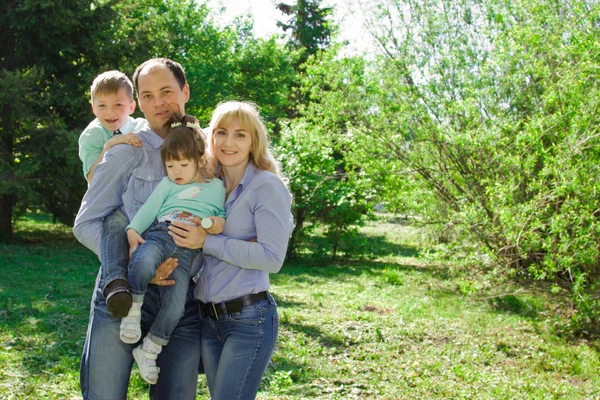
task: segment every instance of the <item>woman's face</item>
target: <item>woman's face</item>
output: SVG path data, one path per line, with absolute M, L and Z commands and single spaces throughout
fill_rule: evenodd
M 214 155 L 224 168 L 237 166 L 245 168 L 249 160 L 252 143 L 252 139 L 251 134 L 241 127 L 237 120 L 231 120 L 228 124 L 217 127 L 213 133 Z

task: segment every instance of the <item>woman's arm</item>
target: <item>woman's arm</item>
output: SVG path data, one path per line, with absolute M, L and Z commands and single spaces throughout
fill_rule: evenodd
M 289 237 L 293 228 L 291 213 L 291 197 L 288 190 L 279 179 L 273 176 L 260 186 L 253 189 L 256 197 L 255 207 L 252 211 L 256 227 L 257 236 L 255 241 L 235 239 L 222 235 L 213 235 L 207 236 L 206 231 L 200 227 L 181 226 L 170 226 L 170 233 L 177 245 L 192 248 L 204 248 L 204 253 L 236 266 L 247 269 L 258 269 L 273 273 L 278 272 L 282 265 L 286 254 Z

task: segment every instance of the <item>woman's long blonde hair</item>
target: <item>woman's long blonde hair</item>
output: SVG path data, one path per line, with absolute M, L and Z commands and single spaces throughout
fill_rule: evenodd
M 233 121 L 237 121 L 241 127 L 247 131 L 251 136 L 252 142 L 250 154 L 250 158 L 259 169 L 272 172 L 281 178 L 285 184 L 286 180 L 281 173 L 278 162 L 275 159 L 270 151 L 266 128 L 257 107 L 254 103 L 242 101 L 227 101 L 218 104 L 212 115 L 209 129 L 211 136 L 209 142 L 209 146 L 212 156 L 210 159 L 216 169 L 219 165 L 215 156 L 214 145 L 214 132 L 219 128 L 225 127 Z

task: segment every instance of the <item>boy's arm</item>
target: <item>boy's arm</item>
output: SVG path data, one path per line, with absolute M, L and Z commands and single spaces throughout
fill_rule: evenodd
M 97 120 L 94 120 L 84 129 L 78 140 L 78 154 L 82 162 L 83 175 L 87 179 L 92 165 L 95 165 L 103 148 L 106 138 L 106 133 Z
M 111 138 L 105 143 L 101 152 L 92 165 L 89 170 L 87 177 L 87 181 L 90 183 L 93 177 L 95 168 L 98 163 L 103 159 L 104 155 L 108 150 L 116 145 L 121 144 L 128 144 L 132 145 L 136 147 L 141 147 L 142 143 L 138 136 L 134 133 L 128 133 L 115 136 Z

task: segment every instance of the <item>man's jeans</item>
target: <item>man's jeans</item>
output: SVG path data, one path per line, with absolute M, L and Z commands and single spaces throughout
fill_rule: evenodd
M 132 255 L 132 259 L 129 268 L 128 277 L 134 301 L 140 302 L 144 297 L 149 283 L 154 277 L 158 266 L 169 257 L 177 258 L 179 262 L 177 267 L 169 277 L 177 282 L 172 286 L 165 286 L 161 292 L 160 305 L 160 310 L 149 331 L 149 338 L 158 344 L 165 345 L 169 342 L 171 334 L 184 314 L 184 307 L 190 279 L 199 271 L 192 271 L 194 257 L 201 254 L 200 250 L 195 250 L 178 247 L 168 233 L 168 223 L 155 221 L 152 226 L 144 234 L 145 243 L 141 244 Z
M 81 361 L 80 378 L 81 389 L 84 400 L 121 400 L 127 398 L 127 391 L 133 360 L 131 352 L 136 345 L 125 344 L 120 339 L 119 333 L 121 319 L 110 317 L 101 289 L 99 287 L 101 274 L 99 271 L 92 300 L 89 323 Z M 162 400 L 194 400 L 196 395 L 198 368 L 200 356 L 200 321 L 198 317 L 199 310 L 197 303 L 193 298 L 193 287 L 189 287 L 186 300 L 185 313 L 172 335 L 168 345 L 164 347 L 157 360 L 160 371 L 158 383 L 150 386 L 150 398 Z M 142 311 L 142 332 L 144 336 L 160 310 L 160 299 L 166 287 L 151 285 L 147 290 Z
M 202 356 L 211 397 L 212 400 L 236 400 L 255 399 L 262 377 L 267 367 L 274 350 L 278 334 L 278 322 L 277 305 L 270 294 L 269 298 L 252 305 L 244 307 L 241 312 L 222 315 L 218 320 L 205 316 L 201 316 L 201 342 Z
M 113 281 L 117 279 L 127 280 L 127 268 L 129 261 L 129 246 L 126 232 L 126 228 L 129 222 L 126 216 L 118 209 L 117 209 L 104 219 L 101 239 L 100 256 L 102 268 L 102 275 L 101 288 L 103 292 L 105 287 Z

